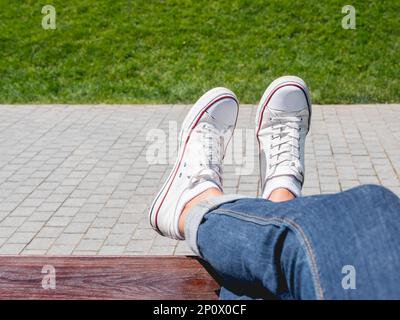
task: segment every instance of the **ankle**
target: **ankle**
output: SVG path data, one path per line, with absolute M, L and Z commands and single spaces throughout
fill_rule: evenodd
M 291 200 L 295 198 L 295 196 L 290 190 L 283 188 L 280 188 L 273 190 L 268 198 L 268 200 L 272 201 L 273 202 L 282 202 Z
M 262 196 L 265 199 L 270 199 L 274 191 L 279 190 L 286 190 L 281 196 L 281 192 L 277 192 L 273 199 L 278 198 L 278 199 L 282 198 L 285 199 L 290 197 L 288 191 L 292 197 L 299 197 L 301 194 L 301 190 L 302 186 L 300 181 L 296 179 L 296 177 L 292 175 L 279 175 L 269 179 L 266 183 L 263 191 Z M 279 200 L 282 201 L 287 201 L 285 200 Z
M 216 197 L 224 195 L 223 194 L 223 193 L 220 189 L 216 188 L 210 188 L 200 194 L 192 199 L 187 203 L 183 209 L 179 219 L 179 231 L 183 236 L 184 234 L 184 229 L 186 218 L 190 210 L 196 205 L 212 197 Z

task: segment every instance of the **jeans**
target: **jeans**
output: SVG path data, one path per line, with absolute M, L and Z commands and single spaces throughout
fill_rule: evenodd
M 264 199 L 235 196 L 226 196 L 212 199 L 197 206 L 189 213 L 185 227 L 187 240 L 192 249 L 211 265 L 222 280 L 220 299 L 400 299 L 400 199 L 393 193 L 384 187 L 372 185 L 366 185 L 335 194 L 300 197 L 287 202 L 275 203 Z

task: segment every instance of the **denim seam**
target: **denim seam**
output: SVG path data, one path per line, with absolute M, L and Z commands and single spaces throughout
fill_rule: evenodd
M 319 274 L 313 249 L 311 243 L 305 233 L 303 229 L 294 221 L 290 219 L 277 217 L 265 218 L 257 216 L 250 216 L 236 211 L 224 209 L 218 209 L 213 211 L 213 213 L 218 214 L 225 214 L 233 217 L 237 216 L 241 218 L 247 218 L 246 220 L 254 223 L 261 222 L 268 223 L 275 222 L 280 225 L 284 224 L 283 225 L 287 227 L 291 227 L 295 229 L 295 233 L 300 235 L 306 246 L 306 253 L 311 261 L 311 265 L 310 265 L 315 287 L 316 295 L 319 300 L 324 300 L 324 295 Z

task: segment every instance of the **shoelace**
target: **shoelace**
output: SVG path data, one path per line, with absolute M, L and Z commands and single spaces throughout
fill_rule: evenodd
M 190 179 L 189 189 L 199 182 L 210 180 L 215 182 L 219 182 L 220 186 L 222 185 L 222 165 L 224 146 L 223 136 L 221 133 L 216 127 L 206 122 L 199 124 L 196 128 L 191 137 L 193 146 L 198 146 L 193 148 L 193 151 L 198 151 L 192 155 L 192 159 L 197 163 L 191 163 L 192 168 L 191 172 L 196 172 L 194 175 L 185 177 Z M 184 163 L 183 166 L 186 167 L 187 163 Z
M 276 167 L 284 163 L 287 165 L 299 168 L 300 164 L 300 130 L 301 118 L 292 116 L 275 116 L 272 118 L 274 122 L 272 125 L 272 133 L 270 149 L 270 154 L 269 169 L 275 171 Z

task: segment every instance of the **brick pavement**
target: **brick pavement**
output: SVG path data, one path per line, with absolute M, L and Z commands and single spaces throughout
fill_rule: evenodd
M 180 105 L 144 106 L 63 106 L 15 106 L 1 105 L 0 110 L 0 254 L 97 255 L 133 255 L 150 254 L 155 255 L 186 254 L 190 253 L 184 242 L 177 242 L 159 236 L 149 228 L 147 214 L 149 204 L 168 173 L 176 148 L 177 130 L 189 107 Z M 374 105 L 330 106 L 314 106 L 311 132 L 308 137 L 306 149 L 306 179 L 303 191 L 304 195 L 335 192 L 366 183 L 382 184 L 400 195 L 400 105 Z M 258 164 L 254 134 L 254 106 L 241 106 L 239 121 L 234 139 L 228 151 L 225 168 L 225 192 L 258 195 Z

